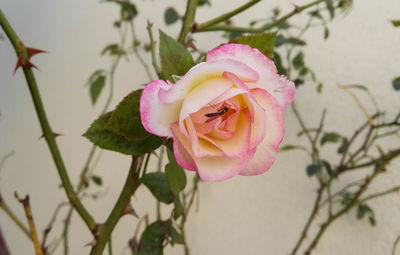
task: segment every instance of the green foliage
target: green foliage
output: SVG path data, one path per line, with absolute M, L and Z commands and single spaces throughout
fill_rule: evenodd
M 300 68 L 304 68 L 304 53 L 301 51 L 299 51 L 297 55 L 293 58 L 292 62 L 293 66 L 296 70 L 299 70 Z
M 156 198 L 159 201 L 164 203 L 169 204 L 173 201 L 174 197 L 172 192 L 169 187 L 167 181 L 165 174 L 160 172 L 152 172 L 154 173 L 149 173 L 145 175 L 141 178 L 141 182 L 147 187 Z
M 307 175 L 310 177 L 311 177 L 322 170 L 323 165 L 321 163 L 317 163 L 315 164 L 311 164 L 307 166 L 306 171 Z
M 323 145 L 328 142 L 333 143 L 338 142 L 341 137 L 342 136 L 334 132 L 329 132 L 331 133 L 324 133 L 320 141 L 320 144 Z
M 321 93 L 323 88 L 323 83 L 320 82 L 320 84 L 319 82 L 316 89 L 318 93 Z
M 346 151 L 347 151 L 348 145 L 348 139 L 344 137 L 342 138 L 342 142 L 340 146 L 337 151 L 337 153 L 342 154 Z
M 146 153 L 151 152 L 158 148 L 161 144 L 163 140 L 162 138 L 152 135 L 142 140 L 138 141 L 128 141 L 125 137 L 115 133 L 107 129 L 108 123 L 112 114 L 112 111 L 101 116 L 93 122 L 89 128 L 89 129 L 82 135 L 101 148 L 118 152 L 129 155 L 142 155 Z
M 256 48 L 266 56 L 269 58 L 271 58 L 274 48 L 276 35 L 276 31 L 275 33 L 262 33 L 250 35 L 242 36 L 236 38 L 230 41 L 230 42 L 235 43 L 246 44 L 254 48 Z
M 164 13 L 164 20 L 167 25 L 170 25 L 176 22 L 180 18 L 178 13 L 177 12 L 173 7 L 168 7 Z
M 275 41 L 275 47 L 279 47 L 285 44 L 293 45 L 298 46 L 305 46 L 306 44 L 307 43 L 303 40 L 299 38 L 293 37 L 287 37 L 289 38 L 282 36 L 284 35 L 277 35 Z
M 172 226 L 171 227 L 171 231 L 170 235 L 171 239 L 170 242 L 173 247 L 175 243 L 179 244 L 183 244 L 184 242 L 183 236 Z
M 333 0 L 324 0 L 324 1 L 326 5 L 326 7 L 329 13 L 331 19 L 333 19 L 335 15 L 335 9 L 333 4 Z
M 144 128 L 141 122 L 140 109 L 140 100 L 142 89 L 133 91 L 129 94 L 120 102 L 116 108 L 112 113 L 106 127 L 109 131 L 122 136 L 130 141 L 139 141 L 147 138 L 151 136 Z
M 97 70 L 89 78 L 87 83 L 89 86 L 90 97 L 93 105 L 96 103 L 105 85 L 106 78 L 104 70 Z
M 137 16 L 138 12 L 136 6 L 130 2 L 128 1 L 119 1 L 119 3 L 121 7 L 120 12 L 121 20 L 125 21 L 129 21 L 133 19 Z
M 174 208 L 173 213 L 173 217 L 176 221 L 184 212 L 184 209 L 179 197 L 180 196 L 175 196 L 174 201 Z
M 101 186 L 103 183 L 102 178 L 100 176 L 94 175 L 90 177 L 92 178 L 91 179 L 96 185 Z
M 281 147 L 280 146 L 280 151 L 287 151 L 297 149 L 305 150 L 306 149 L 302 146 L 294 145 L 285 145 Z
M 108 53 L 111 56 L 125 55 L 125 51 L 122 49 L 121 49 L 119 45 L 114 43 L 114 44 L 107 45 L 103 50 L 102 49 L 101 55 L 104 55 Z
M 172 74 L 180 76 L 183 75 L 195 64 L 191 55 L 189 51 L 181 44 L 160 30 L 159 29 L 160 43 L 159 47 L 161 62 L 162 74 L 165 79 L 172 80 Z
M 376 225 L 376 221 L 375 217 L 374 212 L 367 204 L 359 204 L 357 208 L 357 213 L 356 215 L 357 219 L 361 220 L 362 219 L 366 216 L 368 216 L 368 219 L 371 226 L 375 226 Z
M 400 20 L 391 20 L 392 25 L 395 27 L 399 27 L 400 25 Z
M 211 6 L 211 2 L 208 0 L 199 0 L 198 2 L 198 6 L 201 6 L 199 7 L 206 5 Z
M 171 221 L 156 221 L 148 226 L 142 234 L 139 242 L 139 246 L 138 250 L 137 255 L 163 255 L 164 242 L 166 238 L 170 235 L 171 231 Z
M 187 182 L 186 177 L 186 175 L 182 167 L 179 166 L 172 151 L 168 149 L 167 150 L 169 161 L 169 162 L 165 167 L 165 173 L 168 184 L 170 188 L 170 189 L 174 195 L 178 195 L 179 192 L 185 188 Z
M 397 91 L 400 91 L 400 77 L 396 77 L 398 78 L 393 79 L 392 84 L 393 88 Z

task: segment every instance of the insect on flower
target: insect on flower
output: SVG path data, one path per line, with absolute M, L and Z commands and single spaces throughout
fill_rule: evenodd
M 208 118 L 205 123 L 207 123 L 213 120 L 214 120 L 219 117 L 222 116 L 227 113 L 229 109 L 227 103 L 226 105 L 225 101 L 221 108 L 218 109 L 217 112 L 207 113 L 203 115 L 207 117 L 209 117 Z

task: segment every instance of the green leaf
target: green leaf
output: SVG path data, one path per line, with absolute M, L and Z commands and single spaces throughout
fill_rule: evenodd
M 94 175 L 90 177 L 92 178 L 91 179 L 96 185 L 101 186 L 103 183 L 102 178 L 99 176 Z
M 149 173 L 144 176 L 141 178 L 141 182 L 147 187 L 156 198 L 159 201 L 168 204 L 170 204 L 173 200 L 174 199 L 173 194 L 169 188 L 165 174 L 160 172 L 152 172 L 154 173 Z
M 316 164 L 311 164 L 307 166 L 306 171 L 307 175 L 310 177 L 311 177 L 322 170 L 322 164 L 318 163 Z
M 101 116 L 90 125 L 89 129 L 82 135 L 101 148 L 118 152 L 129 155 L 142 155 L 146 153 L 151 152 L 158 148 L 162 144 L 163 138 L 152 135 L 143 140 L 137 141 L 128 141 L 125 137 L 112 132 L 106 129 L 109 120 L 112 114 L 112 111 Z
M 276 32 L 272 33 L 262 33 L 250 35 L 242 36 L 236 38 L 230 41 L 231 43 L 235 43 L 244 44 L 251 46 L 252 48 L 256 48 L 262 53 L 269 58 L 271 58 L 274 49 L 276 34 Z
M 137 16 L 138 12 L 136 6 L 130 2 L 128 1 L 119 1 L 120 7 L 121 5 L 120 13 L 121 19 L 125 21 L 129 21 L 133 19 Z
M 97 101 L 97 100 L 101 93 L 105 85 L 105 82 L 106 78 L 104 75 L 100 75 L 89 85 L 90 87 L 90 95 L 93 106 Z
M 391 20 L 392 25 L 395 27 L 399 27 L 400 25 L 400 20 Z
M 306 42 L 305 41 L 295 37 L 291 37 L 287 38 L 281 35 L 277 35 L 275 41 L 275 47 L 280 47 L 281 45 L 288 44 L 299 46 L 305 46 L 306 44 Z
M 304 53 L 301 51 L 299 51 L 297 55 L 293 58 L 292 62 L 293 66 L 296 70 L 300 70 L 299 69 L 304 67 Z
M 285 145 L 281 147 L 280 146 L 280 151 L 287 151 L 295 149 L 298 149 L 305 150 L 305 147 L 304 146 L 292 145 Z
M 333 176 L 333 173 L 331 165 L 328 161 L 325 160 L 321 160 L 320 162 L 326 170 L 329 176 Z
M 156 221 L 148 226 L 142 234 L 139 242 L 139 246 L 138 250 L 137 255 L 163 255 L 164 242 L 167 236 L 170 235 L 171 229 L 171 221 Z
M 318 93 L 321 93 L 322 92 L 323 84 L 321 83 L 319 83 L 316 89 Z
M 360 219 L 361 219 L 367 214 L 373 215 L 373 211 L 372 210 L 368 205 L 364 204 L 360 204 L 357 209 L 357 218 Z
M 396 77 L 398 78 L 393 79 L 392 84 L 393 88 L 397 91 L 400 91 L 400 77 Z
M 324 29 L 324 39 L 328 39 L 330 33 L 328 28 L 326 26 Z
M 243 33 L 234 31 L 232 32 L 227 32 L 228 36 L 228 39 L 231 41 L 234 39 L 239 37 L 243 35 Z
M 108 45 L 102 50 L 101 55 L 104 55 L 108 53 L 112 56 L 113 55 L 121 55 L 125 54 L 124 50 L 120 48 L 121 47 L 117 44 L 112 44 Z
M 182 244 L 184 243 L 184 240 L 182 235 L 172 226 L 171 227 L 171 238 L 170 243 L 173 247 L 175 243 Z
M 106 128 L 109 131 L 122 136 L 130 141 L 139 141 L 148 138 L 152 135 L 145 130 L 141 122 L 140 109 L 140 100 L 142 89 L 133 91 L 129 94 L 120 102 L 116 108 L 112 113 L 110 118 L 107 123 Z
M 180 200 L 179 196 L 175 196 L 174 201 L 173 200 L 174 204 L 173 216 L 174 220 L 176 220 L 181 216 L 184 211 L 184 209 Z
M 207 4 L 209 6 L 211 6 L 211 4 L 209 0 L 199 0 L 198 2 L 198 6 L 203 6 Z
M 321 139 L 320 141 L 321 145 L 323 145 L 328 142 L 335 143 L 333 142 L 338 142 L 341 137 L 340 135 L 334 132 L 330 132 L 332 133 L 324 133 L 324 134 Z
M 170 149 L 167 149 L 168 156 L 169 160 L 169 162 L 165 167 L 165 174 L 167 179 L 168 185 L 170 188 L 173 194 L 176 195 L 182 190 L 183 190 L 186 185 L 187 181 L 186 179 L 186 175 L 183 169 L 177 162 L 173 153 Z
M 330 15 L 330 18 L 333 19 L 335 15 L 335 10 L 333 5 L 333 1 L 331 0 L 325 0 L 325 3 L 327 8 Z
M 164 20 L 167 25 L 170 25 L 176 22 L 180 18 L 178 13 L 177 12 L 173 7 L 168 7 L 164 13 Z
M 160 30 L 159 29 L 160 43 L 159 47 L 161 62 L 162 72 L 165 79 L 172 80 L 172 74 L 179 75 L 179 76 L 183 75 L 195 64 L 192 57 L 190 53 L 183 45 L 179 43 L 169 36 Z
M 342 142 L 340 146 L 337 151 L 338 154 L 342 154 L 347 150 L 348 146 L 348 142 L 347 138 L 343 137 L 342 140 Z
M 273 59 L 277 69 L 278 73 L 282 75 L 286 75 L 287 74 L 287 70 L 283 65 L 282 60 L 280 55 L 275 51 L 274 53 L 273 51 Z
M 370 217 L 369 215 L 369 219 L 368 217 L 371 226 L 373 227 L 376 226 L 376 220 L 374 216 L 372 214 Z

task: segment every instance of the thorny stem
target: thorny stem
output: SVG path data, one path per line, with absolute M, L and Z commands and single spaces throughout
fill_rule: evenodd
M 239 7 L 238 8 L 226 13 L 219 16 L 206 22 L 202 23 L 198 25 L 193 29 L 201 30 L 210 27 L 214 25 L 222 22 L 227 20 L 232 17 L 240 13 L 256 4 L 263 0 L 252 0 Z
M 14 193 L 17 200 L 23 205 L 25 213 L 28 223 L 30 229 L 30 233 L 35 249 L 35 251 L 36 255 L 43 255 L 43 252 L 40 243 L 37 233 L 32 214 L 31 208 L 30 206 L 29 195 L 27 195 L 24 199 L 20 199 L 17 194 L 18 193 Z
M 182 27 L 178 38 L 178 42 L 182 44 L 186 43 L 185 42 L 185 39 L 188 33 L 192 28 L 194 24 L 195 19 L 195 15 L 198 3 L 198 0 L 188 0 L 187 3 L 186 10 L 183 21 Z
M 303 11 L 324 1 L 326 0 L 317 0 L 308 4 L 300 6 L 295 6 L 294 10 L 273 22 L 258 28 L 246 27 L 227 26 L 223 25 L 216 25 L 208 27 L 199 28 L 192 32 L 199 32 L 220 31 L 238 32 L 243 33 L 261 33 L 263 32 L 271 29 L 278 26 L 286 21 L 293 16 Z
M 67 197 L 75 209 L 79 214 L 87 226 L 91 231 L 95 226 L 95 221 L 81 202 L 73 188 L 57 144 L 55 140 L 54 132 L 52 130 L 48 121 L 42 101 L 38 88 L 34 74 L 30 66 L 24 65 L 22 68 L 32 97 L 35 108 L 42 130 L 44 136 L 49 148 L 55 164 Z M 19 57 L 22 57 L 26 64 L 29 59 L 27 54 L 27 50 L 8 22 L 1 10 L 0 11 L 0 24 L 14 47 L 15 51 Z
M 142 162 L 142 158 L 134 156 L 132 156 L 132 161 L 128 176 L 127 175 L 126 181 L 118 199 L 106 221 L 102 224 L 100 226 L 95 236 L 96 242 L 90 253 L 92 255 L 101 255 L 107 243 L 110 239 L 110 236 L 116 225 L 123 214 L 123 213 L 130 201 L 131 197 L 139 186 L 140 185 L 139 176 L 141 166 Z

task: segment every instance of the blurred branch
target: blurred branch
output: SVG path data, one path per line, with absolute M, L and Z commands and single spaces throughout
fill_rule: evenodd
M 240 13 L 256 4 L 263 0 L 252 0 L 234 10 L 221 15 L 215 18 L 203 23 L 196 25 L 195 30 L 196 31 L 205 29 L 221 22 L 225 21 L 234 16 Z
M 30 205 L 29 196 L 30 195 L 25 195 L 27 196 L 23 199 L 20 199 L 17 194 L 16 191 L 14 194 L 17 200 L 23 205 L 27 220 L 28 220 L 29 227 L 30 229 L 30 233 L 35 249 L 36 255 L 43 255 L 43 253 L 39 240 L 34 222 Z
M 204 28 L 199 27 L 194 31 L 192 32 L 198 32 L 221 31 L 227 31 L 231 32 L 248 33 L 261 33 L 271 29 L 278 26 L 283 23 L 289 19 L 293 16 L 303 11 L 324 1 L 326 0 L 317 0 L 305 5 L 299 6 L 295 6 L 293 10 L 282 17 L 271 23 L 265 25 L 259 28 L 245 27 L 241 27 L 222 25 L 218 25 L 207 27 L 202 27 Z

